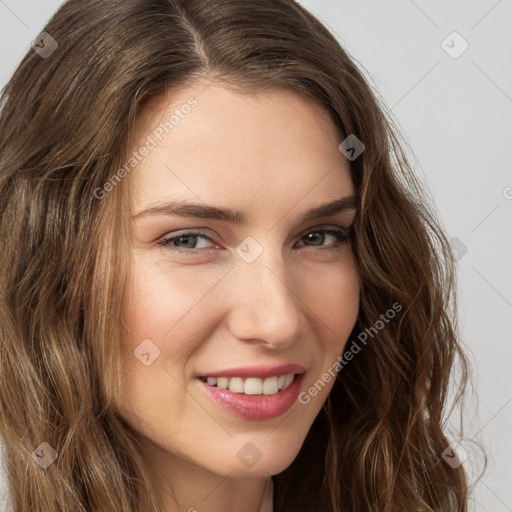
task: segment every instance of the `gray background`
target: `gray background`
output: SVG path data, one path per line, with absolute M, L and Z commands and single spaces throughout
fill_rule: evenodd
M 488 451 L 490 467 L 474 489 L 471 510 L 497 512 L 512 511 L 512 359 L 512 284 L 510 263 L 512 259 L 512 174 L 511 170 L 512 94 L 512 0 L 386 0 L 301 0 L 303 4 L 323 21 L 360 65 L 375 89 L 379 92 L 413 151 L 418 174 L 429 188 L 459 259 L 460 321 L 462 335 L 474 367 L 473 374 L 476 397 L 469 397 L 467 408 L 466 434 L 482 442 Z M 47 20 L 62 2 L 55 0 L 0 0 L 0 87 L 4 84 Z M 464 445 L 470 454 L 466 466 L 470 472 L 476 471 L 477 451 L 474 455 L 469 445 Z M 465 40 L 469 47 L 459 55 Z M 463 39 L 451 35 L 455 30 Z

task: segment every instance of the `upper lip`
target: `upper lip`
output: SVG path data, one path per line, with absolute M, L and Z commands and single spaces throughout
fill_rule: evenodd
M 247 378 L 252 377 L 265 379 L 266 378 L 290 374 L 300 374 L 305 372 L 305 367 L 297 364 L 283 364 L 276 366 L 256 366 L 233 368 L 209 372 L 204 374 L 199 375 L 199 377 L 240 377 Z

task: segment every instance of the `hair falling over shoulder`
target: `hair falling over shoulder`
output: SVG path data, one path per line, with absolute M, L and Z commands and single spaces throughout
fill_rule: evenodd
M 453 259 L 447 240 L 410 167 L 396 131 L 357 66 L 330 32 L 294 0 L 69 0 L 43 28 L 59 45 L 47 59 L 30 49 L 3 90 L 0 101 L 0 425 L 5 472 L 13 512 L 136 512 L 160 510 L 139 450 L 139 437 L 115 412 L 116 387 L 123 375 L 118 365 L 121 340 L 121 301 L 128 271 L 122 249 L 127 233 L 123 182 L 102 201 L 95 195 L 120 165 L 137 113 L 150 98 L 202 78 L 253 92 L 278 85 L 299 92 L 328 110 L 342 140 L 353 133 L 365 144 L 365 151 L 350 165 L 358 199 L 353 245 L 361 284 L 360 315 L 350 340 L 371 327 L 397 302 L 402 309 L 338 375 L 329 399 L 316 419 L 296 460 L 283 472 L 275 476 L 274 511 L 347 512 L 412 512 L 467 511 L 469 482 L 463 466 L 452 468 L 440 456 L 450 442 L 444 432 L 449 392 L 454 385 L 460 401 L 468 376 L 468 364 L 457 337 Z M 48 449 L 46 443 L 58 453 L 58 459 L 44 471 L 33 460 L 34 449 Z M 455 365 L 460 369 L 458 382 L 452 383 Z

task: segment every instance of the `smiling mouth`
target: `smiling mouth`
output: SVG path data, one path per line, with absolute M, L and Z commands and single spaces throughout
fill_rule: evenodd
M 198 377 L 201 381 L 212 387 L 227 390 L 234 393 L 249 395 L 275 395 L 287 389 L 294 381 L 296 374 L 284 374 L 263 379 L 255 377 L 249 377 L 245 378 L 239 377 Z

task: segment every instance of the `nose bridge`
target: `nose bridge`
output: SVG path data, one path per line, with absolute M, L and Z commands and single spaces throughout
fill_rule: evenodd
M 290 280 L 290 274 L 287 270 L 280 250 L 260 246 L 259 254 L 254 260 L 244 259 L 244 252 L 237 263 L 233 278 L 233 308 L 231 312 L 231 329 L 234 335 L 240 338 L 249 338 L 260 339 L 275 345 L 283 345 L 291 342 L 298 332 L 301 322 L 300 301 L 293 290 L 293 284 Z M 258 249 L 254 246 L 245 246 L 241 244 L 240 248 L 250 249 L 245 254 Z M 257 253 L 253 252 L 252 257 Z

